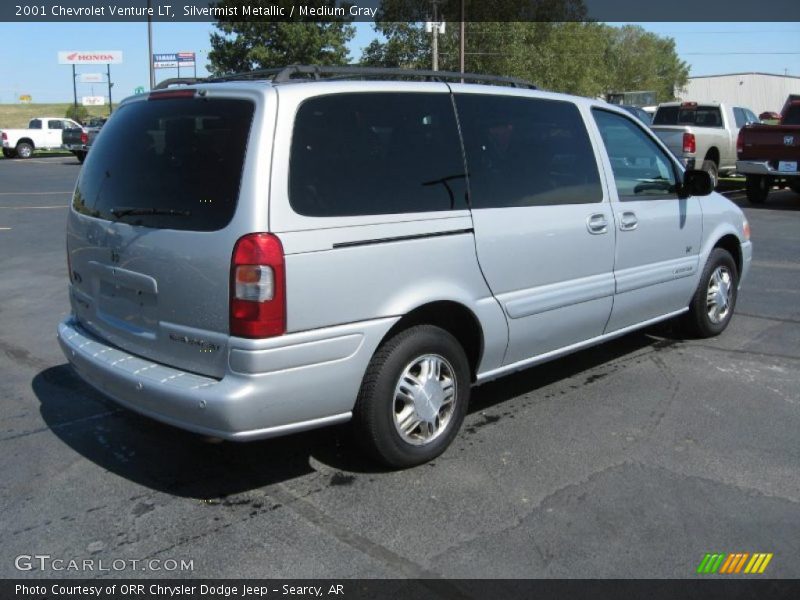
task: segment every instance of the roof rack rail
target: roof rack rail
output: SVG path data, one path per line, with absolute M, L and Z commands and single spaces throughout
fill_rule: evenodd
M 275 84 L 308 81 L 318 81 L 326 78 L 331 79 L 423 79 L 427 81 L 456 81 L 470 83 L 504 84 L 519 88 L 537 89 L 536 85 L 528 81 L 512 77 L 443 71 L 418 70 L 414 69 L 348 66 L 290 65 L 283 68 L 263 69 L 206 79 L 205 82 L 215 82 L 257 79 L 269 79 Z
M 175 85 L 191 85 L 205 80 L 201 78 L 186 77 L 186 78 L 180 77 L 182 78 L 174 78 L 166 79 L 162 81 L 155 85 L 152 89 L 155 90 L 163 90 Z

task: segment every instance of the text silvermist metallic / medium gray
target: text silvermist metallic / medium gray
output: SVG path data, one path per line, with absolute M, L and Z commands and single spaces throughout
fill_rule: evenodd
M 356 438 L 373 457 L 396 468 L 420 464 L 443 452 L 459 432 L 472 386 L 670 318 L 679 318 L 690 335 L 707 336 L 721 334 L 732 316 L 738 289 L 751 264 L 750 228 L 740 208 L 713 191 L 704 171 L 687 171 L 649 129 L 629 114 L 603 102 L 518 87 L 440 81 L 350 80 L 237 80 L 172 87 L 125 100 L 102 129 L 80 173 L 66 227 L 72 314 L 58 325 L 58 339 L 68 360 L 85 381 L 125 407 L 178 427 L 226 440 L 255 440 L 352 420 Z

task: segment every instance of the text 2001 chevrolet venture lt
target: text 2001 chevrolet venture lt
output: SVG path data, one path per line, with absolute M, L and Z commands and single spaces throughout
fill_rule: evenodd
M 685 170 L 659 140 L 634 117 L 603 102 L 539 91 L 511 80 L 476 77 L 422 81 L 396 80 L 391 72 L 333 70 L 336 78 L 324 79 L 317 68 L 293 67 L 278 73 L 253 74 L 161 90 L 127 100 L 103 128 L 81 172 L 68 220 L 67 243 L 72 313 L 57 329 L 66 356 L 84 380 L 126 407 L 178 427 L 230 440 L 252 440 L 353 420 L 358 439 L 375 457 L 392 466 L 412 466 L 437 456 L 452 442 L 464 418 L 471 386 L 667 319 L 681 317 L 694 335 L 713 336 L 723 331 L 732 317 L 739 285 L 751 265 L 750 227 L 738 207 L 712 190 L 706 172 Z

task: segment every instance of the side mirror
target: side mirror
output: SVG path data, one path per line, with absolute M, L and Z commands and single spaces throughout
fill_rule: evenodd
M 699 170 L 691 169 L 685 171 L 683 182 L 681 187 L 682 195 L 686 197 L 691 196 L 705 196 L 711 194 L 714 188 L 710 174 L 704 170 Z

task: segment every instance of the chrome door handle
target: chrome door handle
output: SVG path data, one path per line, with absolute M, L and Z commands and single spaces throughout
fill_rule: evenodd
M 635 214 L 631 211 L 627 211 L 622 213 L 621 212 L 619 224 L 620 230 L 625 231 L 631 231 L 636 229 L 638 225 L 638 220 Z
M 608 229 L 608 222 L 604 213 L 596 213 L 589 216 L 586 221 L 588 232 L 595 235 L 607 233 Z

